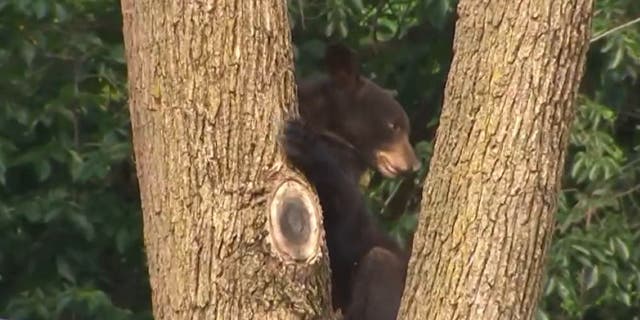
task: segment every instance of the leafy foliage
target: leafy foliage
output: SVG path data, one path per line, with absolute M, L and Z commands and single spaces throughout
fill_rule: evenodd
M 150 319 L 149 288 L 143 250 L 140 207 L 133 170 L 126 93 L 119 1 L 93 0 L 0 0 L 0 71 L 4 76 L 0 81 L 0 205 L 0 316 L 22 319 Z M 640 314 L 640 212 L 638 197 L 640 188 L 639 119 L 640 23 L 610 32 L 640 15 L 640 3 L 636 0 L 596 0 L 596 13 L 593 24 L 594 40 L 589 54 L 567 161 L 555 238 L 551 248 L 544 294 L 538 314 L 539 319 L 629 319 Z M 428 163 L 451 56 L 456 1 L 450 0 L 339 0 L 315 1 L 297 0 L 288 2 L 295 46 L 297 74 L 302 77 L 319 70 L 325 40 L 339 40 L 359 50 L 363 72 L 380 84 L 396 90 L 412 121 L 412 139 L 421 158 Z M 387 180 L 372 172 L 363 182 L 371 208 L 399 241 L 410 244 L 420 203 L 421 189 L 427 166 L 409 178 Z
M 131 150 L 128 116 L 125 106 L 125 72 L 119 8 L 111 1 L 73 1 L 15 0 L 0 2 L 0 35 L 3 45 L 0 51 L 0 153 L 0 230 L 3 235 L 0 248 L 0 314 L 16 319 L 150 319 L 147 277 L 142 248 L 140 207 L 130 161 Z
M 594 21 L 594 40 L 588 56 L 587 69 L 579 102 L 578 111 L 571 136 L 571 151 L 567 160 L 563 191 L 560 195 L 557 233 L 551 249 L 547 281 L 541 310 L 538 315 L 540 319 L 631 319 L 640 315 L 640 223 L 638 200 L 640 195 L 638 129 L 639 112 L 638 73 L 640 69 L 640 25 L 633 25 L 615 32 L 609 31 L 630 21 L 640 13 L 640 3 L 633 1 L 601 0 L 596 2 Z

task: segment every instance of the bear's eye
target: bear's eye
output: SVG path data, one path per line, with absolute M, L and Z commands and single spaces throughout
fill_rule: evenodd
M 400 129 L 400 126 L 395 122 L 390 122 L 389 121 L 388 126 L 391 130 L 396 131 Z

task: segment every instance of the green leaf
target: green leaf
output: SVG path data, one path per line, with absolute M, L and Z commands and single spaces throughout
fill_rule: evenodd
M 440 29 L 444 28 L 444 26 L 446 19 L 445 19 L 450 10 L 449 2 L 446 0 L 437 0 L 432 2 L 433 5 L 431 5 L 428 12 L 426 13 L 431 21 L 436 26 Z
M 116 246 L 117 250 L 121 253 L 125 253 L 128 244 L 129 238 L 128 230 L 122 228 L 117 231 L 116 236 Z
M 576 178 L 577 178 L 582 168 L 584 161 L 584 152 L 580 152 L 576 154 L 575 159 L 576 159 L 573 165 L 571 173 L 571 177 L 575 179 Z
M 6 162 L 6 158 L 1 149 L 0 150 L 0 185 L 3 185 L 3 187 L 6 183 L 6 169 L 7 171 Z
M 617 286 L 618 284 L 618 277 L 617 270 L 616 270 L 613 268 L 608 266 L 603 268 L 604 269 L 603 272 L 608 279 L 610 280 L 613 285 Z
M 619 292 L 618 295 L 618 300 L 627 306 L 631 306 L 631 298 L 629 294 L 625 292 Z
M 624 50 L 622 47 L 618 47 L 613 58 L 614 59 L 611 59 L 608 65 L 609 70 L 610 69 L 613 69 L 619 66 L 624 56 Z
M 591 267 L 593 266 L 592 262 L 583 256 L 580 255 L 575 258 L 584 266 L 587 267 Z
M 567 300 L 571 299 L 571 293 L 570 286 L 568 286 L 563 282 L 565 281 L 559 281 L 557 287 L 558 285 L 558 292 L 559 294 L 563 299 Z
M 71 269 L 71 268 L 64 258 L 63 258 L 59 256 L 56 259 L 56 264 L 57 270 L 59 275 L 68 281 L 72 283 L 75 283 L 76 281 L 75 277 Z
M 350 0 L 351 3 L 354 9 L 355 9 L 359 12 L 357 13 L 364 11 L 364 6 L 362 2 L 362 0 Z
M 50 208 L 48 212 L 45 214 L 44 218 L 44 222 L 47 223 L 57 218 L 62 212 L 62 208 L 58 207 L 52 207 L 54 208 Z
M 67 150 L 71 157 L 70 160 L 70 170 L 72 177 L 73 181 L 77 181 L 79 180 L 79 176 L 84 165 L 84 162 L 80 155 L 75 151 L 73 150 Z
M 545 296 L 549 296 L 554 290 L 556 285 L 556 282 L 555 277 L 550 277 L 547 282 L 544 293 Z
M 601 188 L 594 190 L 592 193 L 592 195 L 597 196 L 602 196 L 610 193 L 611 191 L 608 189 L 602 188 Z
M 68 295 L 65 295 L 58 299 L 58 300 L 55 311 L 56 316 L 60 316 L 65 310 L 67 307 L 72 301 L 72 297 Z
M 398 26 L 396 22 L 386 18 L 382 17 L 383 18 L 378 19 L 377 24 L 377 33 L 376 31 L 377 40 L 382 41 L 388 41 L 392 39 L 397 34 L 398 30 Z
M 87 217 L 81 214 L 77 213 L 73 213 L 69 215 L 69 217 L 70 221 L 81 231 L 82 231 L 84 236 L 87 240 L 91 240 L 93 239 L 95 235 L 95 231 L 93 225 L 88 221 Z
M 22 45 L 22 49 L 21 51 L 22 57 L 25 62 L 28 66 L 31 66 L 32 62 L 33 61 L 36 54 L 36 47 L 31 43 L 27 41 L 24 41 Z
M 332 36 L 335 29 L 335 22 L 331 21 L 329 21 L 325 29 L 325 36 L 329 37 Z
M 536 320 L 550 320 L 549 316 L 541 309 L 539 308 L 537 309 L 536 310 Z
M 623 260 L 626 261 L 629 259 L 630 255 L 629 250 L 627 246 L 620 238 L 616 237 L 614 239 L 614 243 L 616 248 L 616 252 L 620 255 Z
M 597 258 L 599 262 L 604 263 L 606 263 L 610 260 L 599 250 L 593 250 L 591 251 L 593 255 L 593 256 Z
M 339 26 L 340 34 L 343 38 L 346 38 L 348 34 L 348 28 L 346 24 L 346 21 L 342 20 L 339 22 Z
M 582 253 L 587 256 L 589 256 L 591 255 L 590 251 L 583 247 L 576 244 L 571 245 L 572 248 Z
M 42 0 L 38 0 L 34 2 L 34 12 L 37 18 L 41 19 L 46 15 L 48 10 L 48 6 L 47 1 Z
M 592 268 L 588 269 L 587 273 L 586 274 L 586 289 L 588 290 L 592 288 L 598 283 L 599 275 L 599 270 L 597 265 L 594 265 Z
M 57 19 L 61 22 L 68 20 L 69 16 L 69 14 L 65 8 L 61 4 L 57 3 L 55 3 L 54 6 L 55 15 Z
M 597 165 L 593 165 L 590 170 L 588 176 L 590 181 L 597 181 L 599 176 L 599 171 L 600 167 Z
M 42 215 L 39 209 L 35 204 L 36 203 L 32 203 L 27 205 L 23 208 L 24 212 L 23 212 L 28 222 L 33 223 L 40 222 L 42 218 Z
M 123 45 L 116 45 L 111 48 L 110 52 L 110 56 L 114 61 L 125 64 L 126 62 L 124 55 L 124 49 Z
M 39 182 L 40 181 L 41 182 L 47 179 L 50 175 L 51 171 L 51 167 L 49 161 L 45 159 L 45 160 L 40 161 L 36 162 L 35 167 L 36 165 L 36 170 Z

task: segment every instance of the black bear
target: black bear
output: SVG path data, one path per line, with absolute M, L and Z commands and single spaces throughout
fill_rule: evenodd
M 325 64 L 328 75 L 313 79 L 307 79 L 298 83 L 298 98 L 300 115 L 316 132 L 331 135 L 351 145 L 364 160 L 349 164 L 360 166 L 344 168 L 358 175 L 363 173 L 367 165 L 374 167 L 386 177 L 394 177 L 403 172 L 418 170 L 420 164 L 409 142 L 409 121 L 404 109 L 394 98 L 390 91 L 382 88 L 359 73 L 359 67 L 355 56 L 350 49 L 341 45 L 330 45 L 325 52 Z
M 375 168 L 385 176 L 394 177 L 405 172 L 417 170 L 420 164 L 408 140 L 409 130 L 407 115 L 391 93 L 359 74 L 355 57 L 348 48 L 338 45 L 328 46 L 324 59 L 330 76 L 299 83 L 298 90 L 301 119 L 288 121 L 285 127 L 282 142 L 289 161 L 304 174 L 317 191 L 324 214 L 324 224 L 332 274 L 332 298 L 334 307 L 341 309 L 346 319 L 395 319 L 404 285 L 408 255 L 380 229 L 369 213 L 358 185 L 359 178 L 368 166 Z

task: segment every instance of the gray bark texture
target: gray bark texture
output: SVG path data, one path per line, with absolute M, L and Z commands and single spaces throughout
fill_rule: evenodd
M 540 293 L 546 252 L 553 234 L 556 205 L 577 92 L 583 72 L 590 30 L 593 0 L 483 0 L 461 0 L 459 4 L 453 58 L 433 157 L 423 191 L 421 216 L 416 234 L 399 319 L 458 320 L 532 319 Z
M 270 0 L 166 1 L 122 0 L 126 54 L 128 65 L 130 107 L 136 163 L 144 215 L 144 237 L 150 277 L 154 315 L 156 320 L 205 319 L 330 319 L 329 273 L 318 202 L 308 184 L 286 164 L 276 142 L 282 120 L 297 111 L 290 34 L 285 1 Z M 278 187 L 286 183 L 285 194 L 302 197 L 308 211 L 282 209 L 288 201 L 271 202 Z M 278 230 L 295 233 L 292 245 L 284 236 L 274 237 L 273 224 L 282 223 Z M 273 208 L 286 211 L 287 219 L 275 220 L 269 211 Z

